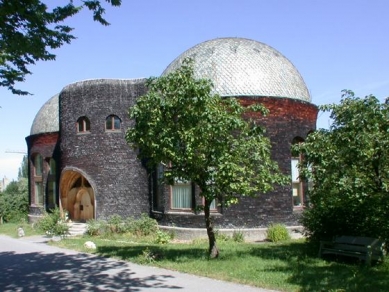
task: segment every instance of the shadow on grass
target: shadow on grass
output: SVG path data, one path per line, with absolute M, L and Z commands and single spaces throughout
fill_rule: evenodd
M 167 260 L 172 262 L 176 262 L 187 261 L 191 259 L 202 259 L 206 260 L 207 258 L 206 250 L 203 248 L 174 248 L 174 246 L 142 245 L 136 245 L 134 246 L 125 246 L 121 247 L 117 246 L 99 246 L 97 250 L 97 254 L 107 257 L 115 257 L 124 260 L 130 261 L 136 259 L 140 259 L 136 262 L 142 262 L 143 259 L 146 263 L 148 259 L 147 257 L 153 257 L 148 260 Z
M 124 260 L 140 263 L 155 264 L 164 267 L 176 267 L 168 263 L 177 263 L 181 267 L 190 272 L 190 265 L 197 261 L 198 263 L 207 262 L 205 266 L 213 270 L 222 270 L 223 266 L 234 267 L 243 270 L 246 264 L 254 267 L 254 271 L 249 269 L 246 273 L 256 273 L 250 283 L 255 284 L 255 278 L 266 277 L 271 274 L 284 274 L 287 283 L 292 287 L 298 287 L 298 291 L 357 291 L 367 291 L 371 292 L 382 291 L 389 291 L 389 259 L 382 263 L 367 267 L 362 263 L 351 258 L 326 258 L 324 260 L 317 257 L 318 247 L 301 241 L 293 241 L 288 243 L 278 244 L 249 244 L 219 243 L 221 254 L 220 259 L 207 261 L 208 257 L 206 252 L 207 244 L 170 245 L 138 244 L 121 246 L 111 245 L 99 245 L 96 254 L 106 257 L 114 257 Z M 281 286 L 289 290 L 288 286 Z M 228 278 L 233 282 L 233 278 Z
M 318 247 L 304 242 L 292 242 L 283 244 L 271 244 L 260 246 L 251 250 L 251 256 L 267 260 L 275 260 L 280 263 L 263 269 L 264 271 L 271 272 L 273 271 L 278 273 L 283 271 L 293 275 L 288 278 L 289 283 L 297 285 L 302 288 L 298 291 L 372 291 L 389 291 L 389 263 L 387 259 L 384 263 L 375 263 L 370 267 L 366 266 L 363 262 L 349 257 L 327 257 L 323 260 L 318 258 Z

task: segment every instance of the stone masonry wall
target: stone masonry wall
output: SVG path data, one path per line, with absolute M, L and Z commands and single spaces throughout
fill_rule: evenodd
M 146 93 L 145 80 L 92 80 L 75 83 L 64 88 L 60 94 L 60 128 L 61 170 L 72 169 L 77 169 L 87 174 L 91 184 L 95 186 L 94 190 L 96 201 L 96 219 L 105 219 L 112 215 L 116 214 L 126 217 L 132 216 L 137 217 L 142 213 L 149 213 L 149 202 L 148 177 L 145 169 L 125 140 L 125 131 L 132 125 L 128 115 L 128 110 L 135 102 L 135 98 Z M 105 131 L 105 119 L 110 115 L 117 115 L 121 120 L 121 131 Z M 85 115 L 90 121 L 90 133 L 77 133 L 76 126 L 77 119 Z

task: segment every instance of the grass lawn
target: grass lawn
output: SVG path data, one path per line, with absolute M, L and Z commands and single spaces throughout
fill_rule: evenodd
M 308 244 L 303 240 L 294 240 L 283 243 L 237 243 L 230 239 L 226 241 L 219 240 L 220 257 L 215 260 L 208 260 L 207 255 L 208 242 L 204 240 L 196 240 L 192 242 L 175 242 L 161 245 L 153 243 L 153 238 L 140 238 L 116 235 L 108 237 L 82 237 L 68 238 L 51 244 L 62 247 L 96 254 L 106 257 L 111 257 L 140 264 L 160 267 L 222 280 L 246 284 L 254 286 L 284 291 L 367 291 L 371 292 L 384 291 L 389 291 L 389 259 L 382 263 L 367 267 L 355 260 L 335 259 L 322 260 L 317 257 L 318 248 Z M 6 234 L 17 238 L 17 229 L 20 224 L 2 224 L 0 228 L 0 234 Z M 97 245 L 97 250 L 92 252 L 84 248 L 84 242 L 91 240 Z M 38 233 L 26 223 L 23 227 L 27 237 Z
M 97 246 L 97 250 L 92 253 L 107 257 L 112 257 L 140 264 L 150 265 L 213 278 L 284 291 L 389 291 L 389 261 L 370 267 L 366 267 L 357 261 L 351 260 L 327 261 L 317 258 L 318 249 L 311 246 L 303 240 L 293 240 L 282 244 L 268 243 L 236 243 L 231 240 L 219 242 L 220 256 L 217 260 L 208 260 L 206 251 L 208 243 L 206 240 L 199 240 L 188 243 L 170 243 L 163 245 L 154 244 L 146 240 L 140 241 L 118 236 L 114 238 L 87 237 L 66 239 L 55 243 L 55 245 L 87 252 L 83 245 L 87 240 L 92 240 Z
M 12 237 L 17 238 L 18 236 L 18 231 L 17 231 L 19 227 L 22 227 L 25 233 L 25 236 L 39 235 L 40 233 L 36 229 L 32 228 L 31 224 L 25 223 L 7 223 L 3 224 L 0 224 L 0 234 L 4 234 L 9 236 Z

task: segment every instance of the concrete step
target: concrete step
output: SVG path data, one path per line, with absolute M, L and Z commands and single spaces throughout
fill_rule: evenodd
M 71 222 L 73 223 L 67 223 L 67 224 L 69 228 L 69 235 L 72 236 L 79 236 L 85 234 L 85 233 L 87 229 L 87 224 L 85 223 L 77 223 Z

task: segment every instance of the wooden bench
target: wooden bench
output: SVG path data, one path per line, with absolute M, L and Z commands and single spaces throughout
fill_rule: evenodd
M 370 265 L 372 260 L 383 260 L 385 255 L 384 248 L 384 241 L 380 239 L 365 237 L 343 236 L 338 236 L 340 237 L 335 237 L 333 241 L 321 241 L 320 246 L 319 257 L 328 254 L 347 256 L 354 257 L 365 261 L 366 265 Z

